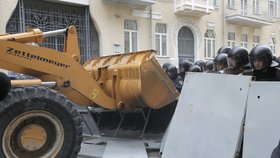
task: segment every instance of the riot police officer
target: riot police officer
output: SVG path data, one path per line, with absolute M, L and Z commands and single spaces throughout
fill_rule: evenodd
M 179 82 L 178 74 L 177 73 L 177 69 L 174 65 L 170 64 L 171 65 L 167 66 L 166 71 L 166 73 L 168 76 L 172 81 L 177 90 L 180 92 L 182 88 L 182 84 L 183 83 Z
M 229 67 L 224 70 L 224 73 L 227 74 L 235 74 L 235 75 L 243 73 L 244 70 L 250 70 L 250 66 L 249 62 L 248 53 L 247 49 L 244 47 L 234 47 L 228 54 L 228 61 Z
M 221 54 L 217 54 L 217 55 L 213 61 L 214 61 L 214 73 L 223 73 L 223 70 L 228 67 L 228 63 L 227 59 L 228 55 L 224 53 L 219 53 Z
M 264 45 L 258 45 L 251 50 L 249 56 L 251 68 L 253 69 L 253 76 L 255 77 L 256 81 L 280 81 L 280 72 L 278 68 L 276 68 L 278 65 L 279 64 L 272 60 L 272 54 L 271 50 L 268 46 Z
M 183 81 L 185 77 L 185 74 L 188 70 L 193 64 L 190 60 L 187 59 L 182 61 L 179 63 L 179 75 L 182 79 Z

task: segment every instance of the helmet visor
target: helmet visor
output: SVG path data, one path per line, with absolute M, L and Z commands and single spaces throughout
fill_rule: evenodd
M 236 67 L 237 65 L 237 58 L 235 57 L 228 57 L 228 63 L 229 67 Z
M 260 70 L 268 66 L 269 65 L 268 60 L 266 56 L 264 56 L 260 57 L 250 58 L 250 60 L 251 68 L 255 70 Z

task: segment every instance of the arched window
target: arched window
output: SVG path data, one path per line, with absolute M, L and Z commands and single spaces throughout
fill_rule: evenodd
M 181 61 L 187 59 L 191 61 L 194 61 L 194 37 L 193 33 L 191 29 L 185 26 L 184 26 L 179 30 L 178 37 L 178 53 L 179 61 Z
M 207 29 L 205 34 L 204 35 L 204 42 L 205 44 L 204 49 L 205 47 L 204 51 L 205 55 L 204 53 L 205 58 L 214 58 L 215 56 L 215 35 L 213 30 Z

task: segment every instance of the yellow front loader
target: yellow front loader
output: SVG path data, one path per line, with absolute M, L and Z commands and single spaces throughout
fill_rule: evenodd
M 156 109 L 163 107 L 176 99 L 178 94 L 175 88 L 154 57 L 155 51 L 151 50 L 132 53 L 107 56 L 89 60 L 83 65 L 80 64 L 80 54 L 76 31 L 75 27 L 71 26 L 65 29 L 42 33 L 39 29 L 29 29 L 26 33 L 0 35 L 0 68 L 32 76 L 36 78 L 32 80 L 12 80 L 11 85 L 13 88 L 4 100 L 0 102 L 0 136 L 1 144 L 0 157 L 26 158 L 49 157 L 67 158 L 76 157 L 80 149 L 80 145 L 82 140 L 82 132 L 81 119 L 74 105 L 101 107 L 113 110 L 122 110 L 133 109 L 137 107 L 148 107 Z M 60 34 L 65 34 L 64 52 L 60 52 L 52 49 L 40 47 L 37 43 L 41 42 L 47 37 L 54 36 Z M 44 85 L 51 87 L 47 89 Z M 1 91 L 4 87 L 0 87 Z

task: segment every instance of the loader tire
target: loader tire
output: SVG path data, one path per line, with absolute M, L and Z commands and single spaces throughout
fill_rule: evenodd
M 11 88 L 11 84 L 10 80 L 6 74 L 1 72 L 0 73 L 0 101 L 4 99 L 7 95 Z
M 74 103 L 65 98 L 62 94 L 50 89 L 39 87 L 25 87 L 11 90 L 7 97 L 2 101 L 0 103 L 0 136 L 1 144 L 0 157 L 19 158 L 72 158 L 77 157 L 77 153 L 80 151 L 80 147 L 82 140 L 82 132 L 81 117 L 74 107 Z

